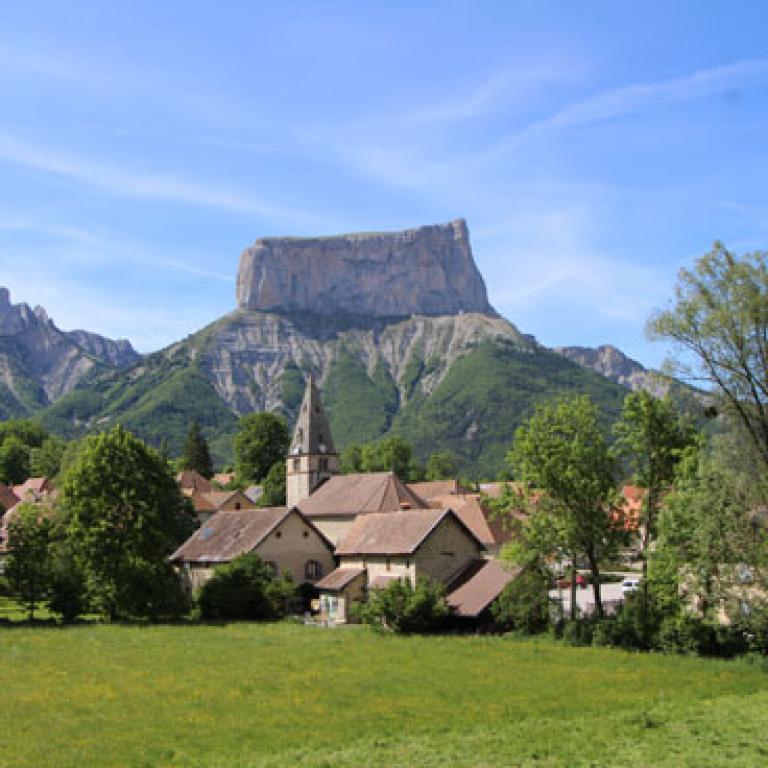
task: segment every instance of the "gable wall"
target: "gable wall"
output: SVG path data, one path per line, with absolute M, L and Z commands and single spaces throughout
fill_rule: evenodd
M 451 578 L 470 561 L 483 557 L 483 551 L 479 544 L 451 516 L 443 520 L 416 552 L 414 556 L 417 577 L 426 576 L 434 580 L 444 583 Z

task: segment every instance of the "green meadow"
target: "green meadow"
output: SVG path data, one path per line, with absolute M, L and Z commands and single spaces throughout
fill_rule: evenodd
M 0 765 L 15 768 L 53 766 L 176 766 L 194 767 L 311 766 L 763 766 L 768 765 L 768 675 L 762 665 L 565 646 L 547 639 L 517 640 L 498 637 L 401 637 L 376 634 L 364 628 L 324 629 L 291 624 L 243 624 L 216 626 L 115 626 L 93 624 L 70 628 L 8 626 L 0 628 Z

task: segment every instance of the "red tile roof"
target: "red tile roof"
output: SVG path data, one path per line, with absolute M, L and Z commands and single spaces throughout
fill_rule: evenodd
M 454 495 L 461 495 L 471 493 L 471 490 L 461 485 L 456 479 L 452 480 L 432 481 L 417 482 L 408 484 L 408 488 L 410 489 L 420 497 L 428 500 L 437 496 Z
M 176 482 L 182 490 L 190 492 L 195 491 L 200 491 L 206 493 L 214 490 L 211 482 L 207 480 L 195 470 L 181 470 L 176 477 Z

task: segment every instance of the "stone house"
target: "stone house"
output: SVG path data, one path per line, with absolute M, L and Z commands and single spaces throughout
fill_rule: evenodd
M 313 584 L 334 569 L 333 546 L 313 524 L 297 508 L 274 507 L 217 512 L 200 528 L 171 556 L 170 560 L 179 570 L 185 586 L 193 591 L 210 579 L 216 566 L 230 562 L 242 554 L 253 552 L 272 567 L 276 575 L 290 574 L 297 585 L 306 582 Z
M 230 491 L 214 491 L 204 492 L 196 490 L 187 496 L 193 505 L 197 518 L 201 525 L 206 523 L 213 515 L 220 511 L 236 511 L 254 508 L 255 504 L 242 492 L 238 490 Z
M 339 567 L 316 585 L 320 592 L 321 607 L 328 617 L 339 622 L 348 621 L 348 609 L 351 603 L 362 597 L 365 589 L 384 588 L 394 579 L 408 579 L 414 586 L 418 578 L 424 577 L 446 584 L 457 577 L 470 563 L 482 559 L 484 547 L 475 535 L 451 509 L 432 509 L 426 508 L 362 514 L 358 515 L 336 549 Z

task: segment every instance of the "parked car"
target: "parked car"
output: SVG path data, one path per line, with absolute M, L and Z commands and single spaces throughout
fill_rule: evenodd
M 633 578 L 627 578 L 622 581 L 621 590 L 622 598 L 637 591 L 639 587 L 639 579 Z

